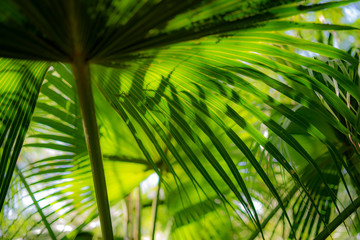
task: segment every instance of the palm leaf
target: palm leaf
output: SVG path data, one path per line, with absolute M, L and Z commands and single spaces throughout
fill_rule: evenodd
M 360 99 L 357 82 L 349 75 L 319 60 L 302 56 L 293 50 L 309 50 L 330 58 L 338 58 L 345 61 L 341 67 L 348 66 L 353 69 L 358 65 L 357 59 L 342 51 L 326 46 L 273 33 L 279 29 L 351 30 L 345 26 L 291 22 L 283 19 L 305 12 L 340 6 L 354 1 L 338 1 L 316 4 L 306 4 L 296 0 L 278 1 L 182 1 L 142 1 L 138 3 L 119 1 L 60 1 L 39 3 L 35 1 L 1 0 L 0 29 L 3 36 L 0 41 L 0 56 L 17 59 L 30 59 L 29 64 L 39 65 L 38 60 L 71 62 L 75 78 L 76 87 L 83 124 L 79 122 L 77 107 L 68 103 L 77 99 L 69 87 L 52 77 L 48 80 L 57 90 L 51 89 L 44 82 L 44 92 L 50 100 L 61 106 L 61 111 L 46 103 L 38 106 L 52 115 L 51 119 L 34 116 L 34 121 L 51 129 L 51 133 L 36 134 L 35 137 L 52 141 L 43 143 L 30 143 L 29 147 L 48 148 L 74 154 L 75 158 L 61 158 L 80 166 L 84 178 L 93 176 L 102 230 L 104 238 L 112 239 L 112 229 L 107 192 L 94 99 L 102 106 L 111 105 L 126 125 L 141 153 L 130 156 L 123 150 L 112 151 L 110 146 L 105 157 L 122 162 L 134 159 L 146 169 L 149 165 L 159 174 L 159 164 L 171 173 L 178 188 L 185 189 L 183 176 L 210 201 L 217 196 L 235 212 L 232 196 L 241 203 L 250 221 L 262 232 L 261 222 L 253 201 L 253 193 L 236 165 L 240 162 L 228 148 L 233 144 L 240 155 L 247 160 L 258 175 L 258 182 L 263 183 L 278 203 L 294 237 L 298 229 L 296 221 L 292 223 L 281 194 L 283 183 L 270 176 L 265 164 L 257 162 L 258 156 L 266 155 L 267 164 L 271 164 L 275 171 L 284 170 L 283 181 L 291 179 L 301 188 L 306 199 L 324 225 L 318 224 L 317 233 L 321 227 L 327 228 L 328 217 L 321 214 L 322 208 L 321 201 L 313 198 L 314 191 L 301 177 L 301 168 L 295 164 L 271 140 L 270 136 L 276 135 L 315 169 L 333 204 L 339 212 L 337 196 L 327 181 L 327 176 L 300 141 L 279 123 L 271 119 L 272 115 L 282 115 L 323 143 L 330 153 L 338 175 L 347 188 L 341 168 L 345 168 L 357 188 L 358 180 L 327 135 L 311 118 L 302 116 L 291 108 L 299 103 L 309 108 L 314 107 L 325 118 L 325 122 L 352 141 L 357 149 L 358 131 L 357 103 Z M 5 196 L 31 115 L 30 109 L 25 121 L 20 140 L 16 143 L 11 129 L 3 122 L 4 149 L 2 154 L 1 171 L 6 180 L 1 186 L 1 205 Z M 59 175 L 38 182 L 44 183 L 59 179 L 63 170 L 46 169 L 29 176 L 21 173 L 25 178 L 54 173 Z M 47 65 L 42 63 L 45 69 L 38 75 L 39 83 L 29 81 L 26 74 L 22 75 L 30 88 L 39 89 Z M 22 103 L 25 108 L 33 109 L 38 91 L 30 101 Z M 12 102 L 4 96 L 5 109 L 10 109 Z M 16 146 L 13 156 L 9 156 L 10 151 L 7 144 Z M 91 88 L 93 81 L 105 98 Z M 10 115 L 10 122 L 20 123 L 17 116 Z M 89 152 L 92 174 L 90 174 L 86 152 Z M 62 70 L 67 82 L 72 75 Z M 255 142 L 263 152 L 251 148 Z M 272 89 L 279 95 L 274 97 L 268 93 Z M 106 124 L 107 117 L 98 117 Z M 10 86 L 8 91 L 16 91 L 15 87 Z M 47 164 L 54 166 L 53 158 Z M 329 76 L 322 81 L 319 76 Z M 347 189 L 347 197 L 353 199 Z M 85 150 L 84 135 L 87 146 Z
M 31 161 L 26 165 L 24 159 L 17 168 L 16 173 L 23 189 L 13 191 L 21 193 L 25 190 L 32 200 L 32 204 L 26 204 L 16 211 L 30 217 L 40 215 L 49 235 L 53 239 L 67 238 L 65 236 L 74 236 L 98 216 L 94 211 L 95 201 L 94 191 L 91 179 L 91 171 L 88 159 L 85 140 L 82 128 L 79 105 L 74 88 L 74 80 L 68 68 L 63 65 L 55 64 L 53 70 L 49 70 L 45 78 L 31 124 L 28 139 L 32 142 L 24 144 L 24 158 L 35 148 L 56 152 L 45 158 Z M 144 160 L 138 164 L 133 159 L 138 151 L 128 139 L 119 142 L 128 144 L 127 151 L 120 151 L 123 155 L 112 161 L 108 160 L 104 163 L 109 184 L 110 202 L 113 205 L 125 196 L 145 178 L 150 173 L 149 168 Z M 18 218 L 11 222 L 11 225 L 21 225 L 29 226 L 28 233 L 29 238 L 35 231 L 43 235 L 45 229 L 41 227 L 41 222 L 31 223 L 31 218 L 25 219 Z M 107 131 L 102 131 L 102 139 L 104 143 L 109 142 L 119 141 L 114 130 L 107 124 Z M 25 236 L 24 232 L 19 232 L 10 228 L 3 231 L 4 237 L 12 238 L 18 235 Z M 112 157 L 117 156 L 117 147 L 113 145 L 104 152 Z M 82 216 L 87 215 L 88 219 L 80 225 L 76 220 L 75 215 Z M 74 229 L 69 233 L 68 231 L 62 232 L 52 226 L 63 226 L 68 229 Z M 12 206 L 9 202 L 16 198 L 12 193 L 8 198 L 7 206 Z M 115 175 L 124 168 L 128 170 L 119 177 Z M 26 211 L 35 207 L 37 211 L 32 211 L 29 215 Z M 106 118 L 111 116 L 111 111 L 107 111 Z M 106 124 L 105 120 L 101 119 L 100 124 Z M 104 111 L 107 107 L 101 108 L 98 112 Z M 108 131 L 115 135 L 106 135 Z M 68 184 L 73 180 L 77 184 Z M 131 146 L 136 149 L 130 152 Z M 67 76 L 66 80 L 60 76 Z M 92 214 L 87 214 L 90 209 Z M 120 161 L 124 159 L 128 161 Z
M 2 177 L 0 187 L 0 207 L 2 208 L 7 190 L 9 186 L 16 163 L 18 157 L 25 137 L 36 102 L 37 97 L 39 93 L 40 87 L 46 71 L 49 65 L 43 62 L 34 63 L 27 61 L 4 59 L 0 59 L 1 76 L 0 80 L 1 94 L 1 109 L 0 142 L 1 156 L 0 173 Z

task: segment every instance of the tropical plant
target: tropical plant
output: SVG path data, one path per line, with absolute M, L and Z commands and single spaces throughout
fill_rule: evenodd
M 225 0 L 141 0 L 137 1 L 113 0 L 0 0 L 0 177 L 1 237 L 5 239 L 21 238 L 68 239 L 91 239 L 94 233 L 106 239 L 140 239 L 143 233 L 153 240 L 157 231 L 170 233 L 160 238 L 189 239 L 269 239 L 273 237 L 297 239 L 326 239 L 336 230 L 338 235 L 352 237 L 359 233 L 360 222 L 357 210 L 360 205 L 359 78 L 359 52 L 355 47 L 345 51 L 331 46 L 334 36 L 345 30 L 351 35 L 359 30 L 351 26 L 296 20 L 300 14 L 337 7 L 358 1 L 246 0 L 241 1 Z M 158 184 L 152 188 L 153 200 L 147 198 L 139 186 L 148 176 L 158 175 Z M 305 39 L 305 30 L 320 36 L 321 40 Z M 98 230 L 98 217 L 102 234 Z

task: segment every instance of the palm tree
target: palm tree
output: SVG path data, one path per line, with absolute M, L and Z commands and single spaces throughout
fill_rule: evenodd
M 359 192 L 359 99 L 358 50 L 343 51 L 326 44 L 318 43 L 284 34 L 286 30 L 338 31 L 343 30 L 356 31 L 350 26 L 293 21 L 292 17 L 303 13 L 341 6 L 355 1 L 345 1 L 249 0 L 239 1 L 227 0 L 181 1 L 59 0 L 47 1 L 25 0 L 1 0 L 0 19 L 0 157 L 0 181 L 1 236 L 6 239 L 18 237 L 61 239 L 74 238 L 99 219 L 103 239 L 113 239 L 113 235 L 141 239 L 141 213 L 147 211 L 152 220 L 150 235 L 154 240 L 157 223 L 161 222 L 161 210 L 170 214 L 172 224 L 169 228 L 173 239 L 246 239 L 279 237 L 288 238 L 324 239 L 340 226 L 349 237 L 359 233 L 359 218 L 356 211 L 360 205 Z M 142 199 L 139 184 L 153 172 L 160 178 L 152 205 Z M 311 52 L 316 58 L 303 56 Z M 147 205 L 152 207 L 151 212 L 145 209 Z

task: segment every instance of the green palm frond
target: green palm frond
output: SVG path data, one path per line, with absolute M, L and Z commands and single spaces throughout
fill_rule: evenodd
M 170 200 L 168 207 L 175 220 L 173 232 L 189 229 L 189 239 L 203 219 L 208 219 L 210 232 L 204 231 L 202 238 L 229 238 L 244 224 L 249 231 L 242 236 L 269 238 L 265 223 L 277 216 L 284 227 L 283 236 L 291 238 L 311 238 L 319 234 L 321 238 L 331 234 L 339 222 L 335 216 L 349 216 L 348 206 L 353 205 L 352 212 L 356 212 L 359 187 L 359 104 L 358 57 L 328 45 L 286 35 L 282 31 L 297 29 L 323 31 L 358 30 L 351 26 L 289 21 L 290 16 L 340 6 L 357 1 L 316 1 L 282 0 L 230 1 L 218 0 L 192 1 L 184 0 L 144 1 L 96 0 L 59 1 L 0 0 L 0 33 L 0 107 L 1 113 L 0 137 L 1 163 L 0 206 L 3 206 L 15 167 L 16 173 L 6 203 L 7 212 L 2 215 L 3 220 L 24 191 L 33 202 L 19 210 L 33 209 L 29 216 L 38 214 L 42 228 L 52 238 L 73 237 L 97 216 L 96 203 L 104 239 L 112 239 L 114 227 L 110 210 L 152 172 L 162 176 L 163 186 L 169 196 L 179 195 Z M 16 165 L 31 120 L 24 156 L 35 149 L 57 152 L 43 159 L 37 157 Z M 57 221 L 64 218 L 77 229 L 68 235 L 53 229 Z M 257 201 L 264 208 L 276 207 L 280 212 L 271 212 L 267 219 L 256 206 Z M 78 223 L 75 215 L 83 215 L 88 209 L 91 213 L 85 221 Z M 29 222 L 29 233 L 40 224 L 21 217 L 21 221 Z M 223 214 L 223 229 L 216 227 L 218 214 Z M 238 221 L 234 229 L 228 225 L 230 216 Z M 56 204 L 41 205 L 55 198 Z M 303 56 L 310 51 L 316 58 Z M 64 206 L 71 209 L 67 212 L 60 211 Z M 279 228 L 275 224 L 273 234 Z M 287 191 L 295 192 L 289 197 Z
M 35 63 L 27 61 L 7 59 L 1 59 L 0 68 L 1 105 L 0 106 L 1 115 L 0 136 L 0 148 L 1 152 L 0 173 L 2 177 L 0 185 L 0 207 L 2 208 L 7 190 L 9 186 L 16 163 L 18 157 L 27 131 L 40 89 L 42 81 L 49 64 L 42 62 Z
M 29 226 L 28 233 L 29 237 L 38 234 L 43 234 L 45 230 L 39 222 L 31 223 L 33 217 L 39 213 L 49 235 L 53 239 L 58 239 L 68 236 L 73 236 L 98 216 L 95 212 L 95 199 L 90 166 L 88 159 L 85 138 L 83 132 L 79 105 L 74 87 L 74 80 L 70 71 L 65 65 L 55 64 L 52 70 L 48 71 L 43 84 L 41 90 L 30 128 L 28 138 L 30 142 L 24 145 L 23 161 L 16 168 L 16 176 L 22 189 L 13 191 L 21 193 L 25 191 L 27 195 L 31 197 L 32 203 L 28 203 L 21 207 L 7 210 L 16 211 L 28 217 L 16 218 L 10 225 L 17 225 L 24 224 Z M 129 152 L 122 151 L 123 157 L 111 161 L 106 159 L 104 164 L 106 169 L 111 203 L 116 203 L 125 196 L 145 178 L 149 175 L 149 167 L 143 163 L 140 165 L 133 161 L 130 154 L 135 154 L 139 151 L 134 150 Z M 32 152 L 34 148 L 44 149 L 45 152 L 50 150 L 54 152 L 45 158 L 26 160 L 27 153 Z M 20 232 L 16 229 L 11 228 L 7 230 L 2 229 L 4 237 L 12 239 L 17 236 L 24 236 L 25 232 Z M 57 225 L 75 228 L 71 233 L 60 231 L 51 227 Z M 114 136 L 106 136 L 105 130 L 102 139 L 105 143 L 114 140 Z M 87 216 L 87 221 L 80 224 L 74 216 Z M 104 153 L 115 156 L 114 146 Z M 120 177 L 115 175 L 124 168 L 128 170 Z M 26 211 L 36 206 L 36 211 L 32 211 L 29 215 Z M 15 200 L 13 195 L 6 205 L 12 206 L 9 202 Z M 106 129 L 114 134 L 113 129 Z M 128 159 L 128 161 L 118 161 L 123 159 Z

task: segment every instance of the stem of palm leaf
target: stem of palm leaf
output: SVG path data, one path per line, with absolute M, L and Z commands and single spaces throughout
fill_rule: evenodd
M 72 64 L 74 75 L 76 82 L 78 96 L 81 110 L 84 132 L 86 140 L 88 152 L 90 160 L 95 191 L 101 226 L 102 235 L 105 240 L 113 240 L 113 233 L 108 198 L 105 177 L 100 146 L 98 129 L 95 112 L 94 101 L 92 92 L 89 65 L 81 54 L 74 56 Z

